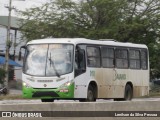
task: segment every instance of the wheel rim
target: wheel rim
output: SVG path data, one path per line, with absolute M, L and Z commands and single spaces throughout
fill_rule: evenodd
M 126 94 L 125 97 L 126 100 L 131 100 L 132 98 L 132 89 L 129 87 L 131 86 L 127 87 L 126 93 L 124 94 Z
M 93 101 L 94 100 L 94 96 L 92 91 L 90 89 L 88 92 L 88 101 Z
M 127 100 L 131 100 L 131 93 L 128 89 L 127 91 L 126 95 L 127 94 L 126 98 Z

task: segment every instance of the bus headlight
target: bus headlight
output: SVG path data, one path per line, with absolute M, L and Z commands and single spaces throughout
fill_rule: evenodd
M 73 80 L 69 81 L 68 81 L 60 86 L 60 90 L 58 91 L 63 92 L 69 92 L 69 88 L 68 88 L 72 83 L 73 85 Z
M 28 88 L 32 87 L 28 84 L 24 82 L 23 81 L 23 86 L 27 88 Z
M 69 81 L 68 81 L 60 86 L 60 89 L 62 87 L 66 87 L 70 86 L 73 82 L 73 80 Z
M 71 85 L 71 81 L 69 81 L 65 83 L 64 86 L 70 86 Z

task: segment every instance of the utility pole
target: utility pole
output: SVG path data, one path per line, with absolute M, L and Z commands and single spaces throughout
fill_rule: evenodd
M 14 51 L 13 56 L 14 54 L 14 60 L 15 60 L 16 48 L 17 45 L 16 42 L 17 30 L 15 30 L 15 33 L 14 42 L 13 46 L 14 44 Z
M 8 15 L 8 19 L 7 34 L 6 46 L 5 61 L 5 68 L 6 74 L 5 78 L 4 85 L 7 89 L 7 93 L 9 93 L 8 83 L 9 79 L 9 63 L 8 65 L 9 57 L 9 50 L 11 45 L 9 44 L 11 43 L 10 38 L 10 33 L 11 19 L 11 13 L 12 9 L 11 4 L 12 6 L 12 0 L 9 0 L 9 6 L 5 8 L 8 8 L 9 12 Z

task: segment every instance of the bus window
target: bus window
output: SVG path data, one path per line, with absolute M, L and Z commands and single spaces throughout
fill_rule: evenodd
M 131 69 L 140 69 L 140 51 L 138 50 L 130 50 L 129 52 L 130 66 Z
M 119 68 L 128 68 L 128 53 L 127 49 L 116 49 L 116 54 L 115 52 L 116 58 L 116 67 Z
M 89 67 L 100 67 L 100 51 L 99 47 L 87 47 L 87 62 Z
M 101 51 L 102 57 L 102 65 L 103 67 L 112 68 L 114 67 L 114 48 L 102 47 Z
M 141 50 L 141 68 L 145 70 L 148 69 L 147 58 L 147 51 L 145 50 Z

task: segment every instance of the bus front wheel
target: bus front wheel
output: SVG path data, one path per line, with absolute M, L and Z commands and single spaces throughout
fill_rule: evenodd
M 42 102 L 54 102 L 54 99 L 41 99 Z
M 83 102 L 92 102 L 96 101 L 95 92 L 94 88 L 90 85 L 88 88 L 87 94 L 87 98 L 85 99 L 81 99 L 78 101 Z

